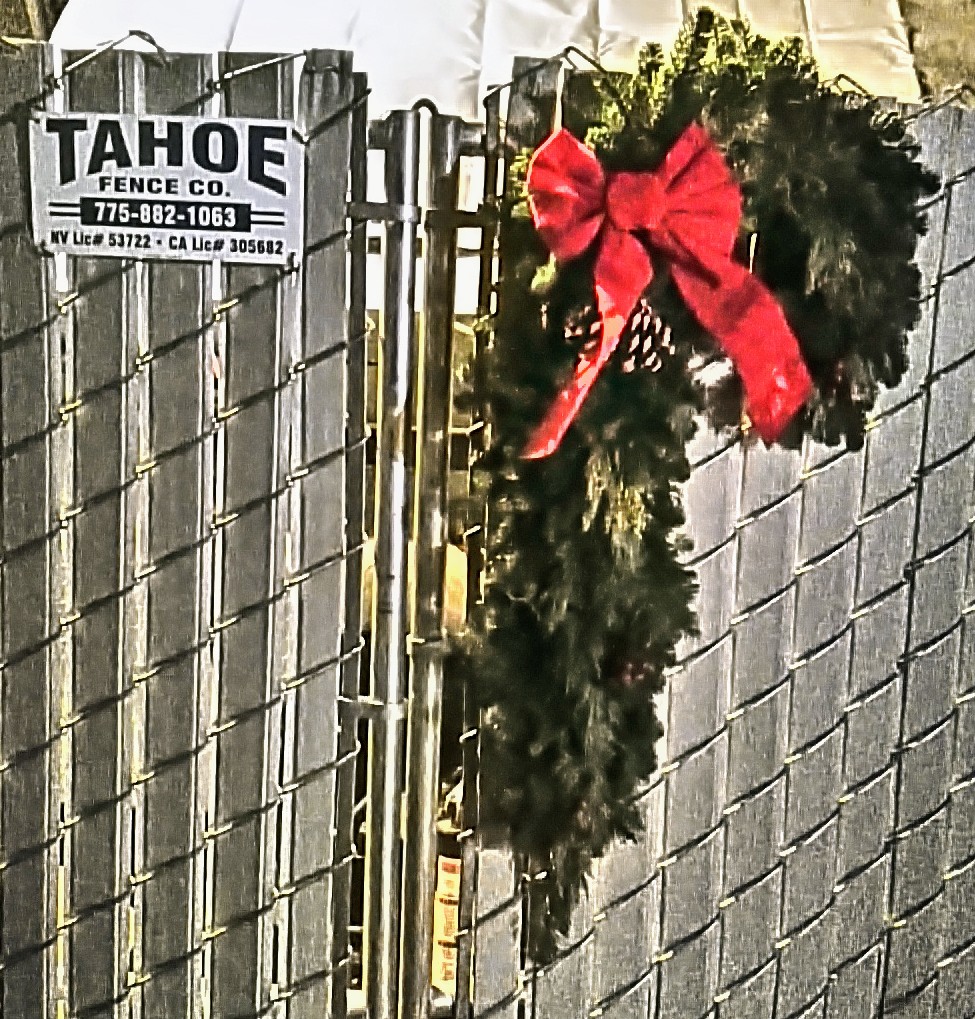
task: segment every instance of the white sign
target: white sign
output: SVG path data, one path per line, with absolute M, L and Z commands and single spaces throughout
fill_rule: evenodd
M 71 113 L 43 115 L 30 125 L 30 157 L 34 239 L 45 250 L 69 255 L 283 264 L 302 257 L 304 152 L 289 123 L 281 121 Z

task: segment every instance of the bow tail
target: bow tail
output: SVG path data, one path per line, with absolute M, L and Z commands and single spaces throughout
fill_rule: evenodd
M 677 265 L 673 266 L 673 278 L 689 308 L 731 359 L 743 383 L 747 412 L 756 431 L 767 442 L 776 441 L 812 393 L 812 382 L 798 343 L 787 322 L 780 306 L 759 279 L 737 264 L 726 262 L 705 274 Z
M 602 336 L 594 359 L 580 358 L 572 378 L 555 399 L 542 421 L 532 434 L 521 456 L 525 459 L 540 459 L 552 454 L 577 416 L 592 386 L 619 343 L 627 323 L 628 315 L 653 276 L 652 266 L 648 255 L 640 242 L 630 233 L 608 227 L 603 233 L 594 269 L 594 285 L 597 309 L 602 325 Z
M 532 433 L 526 446 L 521 455 L 523 459 L 540 459 L 550 456 L 558 447 L 562 439 L 577 416 L 590 390 L 618 344 L 626 323 L 625 317 L 616 312 L 608 312 L 602 315 L 602 337 L 594 359 L 580 358 L 572 378 L 553 401 L 541 422 Z

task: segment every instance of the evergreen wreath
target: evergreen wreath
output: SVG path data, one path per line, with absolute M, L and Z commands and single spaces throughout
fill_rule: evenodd
M 601 334 L 591 254 L 555 264 L 533 224 L 526 199 L 522 157 L 511 176 L 502 215 L 500 296 L 478 377 L 491 437 L 476 474 L 484 486 L 489 522 L 485 599 L 447 666 L 469 682 L 481 709 L 480 825 L 500 831 L 533 872 L 526 943 L 531 957 L 542 964 L 555 956 L 592 863 L 618 838 L 634 838 L 641 827 L 636 796 L 657 765 L 655 743 L 662 732 L 651 697 L 661 691 L 681 637 L 695 635 L 695 576 L 682 560 L 688 549 L 679 486 L 690 477 L 686 448 L 702 412 L 716 428 L 740 427 L 744 411 L 742 383 L 733 369 L 706 386 L 701 380 L 729 363 L 713 339 L 690 312 L 668 266 L 654 259 L 654 278 L 628 316 L 620 342 L 552 456 L 526 460 L 523 450 L 580 359 L 590 356 Z M 795 448 L 805 436 L 857 449 L 879 389 L 897 385 L 907 366 L 907 334 L 918 317 L 920 277 L 913 258 L 924 223 L 919 203 L 937 189 L 937 179 L 921 166 L 903 120 L 871 98 L 839 93 L 821 80 L 798 40 L 775 44 L 705 9 L 682 32 L 668 61 L 653 45 L 644 50 L 637 75 L 600 74 L 575 93 L 565 124 L 592 148 L 606 171 L 654 171 L 690 125 L 702 125 L 722 154 L 742 194 L 742 218 L 734 259 L 751 269 L 785 313 L 812 384 L 809 397 L 777 441 Z

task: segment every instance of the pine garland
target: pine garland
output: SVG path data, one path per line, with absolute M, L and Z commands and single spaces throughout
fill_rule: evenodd
M 740 385 L 734 373 L 707 389 L 692 369 L 723 357 L 691 317 L 661 266 L 617 350 L 557 452 L 547 459 L 524 461 L 519 454 L 586 344 L 596 336 L 591 260 L 553 266 L 528 217 L 516 172 L 504 208 L 500 300 L 479 374 L 492 439 L 478 466 L 491 521 L 485 602 L 448 664 L 453 673 L 469 679 L 482 707 L 481 824 L 497 827 L 534 872 L 528 935 L 529 954 L 540 963 L 554 958 L 591 864 L 618 838 L 633 838 L 641 827 L 634 797 L 657 766 L 655 744 L 662 731 L 653 705 L 682 637 L 695 634 L 695 576 L 682 562 L 687 551 L 680 486 L 690 477 L 686 446 L 703 411 L 717 427 L 737 427 L 743 411 Z M 806 433 L 818 441 L 857 448 L 880 387 L 897 385 L 907 366 L 906 335 L 917 319 L 920 294 L 914 251 L 925 224 L 918 203 L 937 188 L 937 180 L 921 167 L 902 121 L 871 99 L 852 100 L 823 85 L 797 41 L 774 45 L 737 23 L 703 10 L 683 31 L 668 62 L 655 46 L 645 49 L 637 76 L 598 76 L 566 112 L 566 126 L 588 141 L 609 170 L 652 170 L 690 122 L 702 122 L 726 156 L 746 199 L 739 260 L 749 262 L 782 306 L 815 382 L 815 393 L 781 441 L 795 447 Z

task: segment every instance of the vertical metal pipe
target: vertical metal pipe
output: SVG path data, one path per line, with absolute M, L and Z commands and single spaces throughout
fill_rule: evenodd
M 364 987 L 369 1019 L 397 1019 L 401 832 L 401 804 L 407 621 L 407 474 L 406 469 L 407 405 L 414 326 L 416 215 L 418 193 L 419 113 L 412 111 L 393 111 L 382 125 L 387 203 L 398 215 L 387 220 L 384 245 L 385 279 L 382 352 L 382 396 L 377 459 L 375 600 L 372 653 L 372 694 L 378 709 L 370 726 L 367 787 L 366 888 L 364 944 Z
M 402 942 L 401 1019 L 427 1019 L 429 1012 L 437 847 L 436 835 L 443 684 L 444 611 L 447 529 L 447 496 L 457 238 L 455 216 L 459 194 L 460 147 L 462 123 L 458 117 L 432 116 L 429 145 L 429 208 L 425 237 L 424 317 L 418 370 L 417 495 L 414 522 L 416 573 L 407 763 Z

